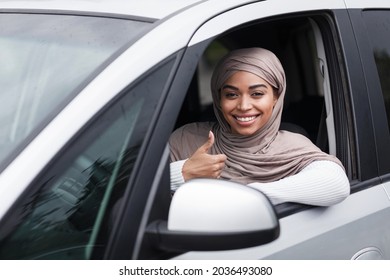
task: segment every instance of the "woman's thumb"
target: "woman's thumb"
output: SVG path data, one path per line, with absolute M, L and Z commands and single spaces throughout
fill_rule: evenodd
M 208 152 L 209 149 L 213 146 L 215 138 L 214 139 L 214 135 L 212 131 L 210 130 L 209 132 L 208 139 L 203 145 L 204 151 L 207 152 Z

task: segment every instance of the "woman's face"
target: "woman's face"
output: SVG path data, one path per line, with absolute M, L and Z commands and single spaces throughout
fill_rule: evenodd
M 264 126 L 272 115 L 273 108 L 278 98 L 274 94 L 273 87 L 267 82 L 258 76 L 248 72 L 242 71 L 238 71 L 229 78 L 223 85 L 221 89 L 221 109 L 224 117 L 229 124 L 233 133 L 248 136 L 253 134 Z

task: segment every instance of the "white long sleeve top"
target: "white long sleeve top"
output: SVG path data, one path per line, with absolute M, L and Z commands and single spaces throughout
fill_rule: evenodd
M 252 183 L 247 186 L 260 190 L 268 197 L 274 205 L 280 204 L 286 202 L 292 202 L 320 206 L 330 206 L 338 203 L 345 199 L 350 193 L 350 188 L 349 181 L 343 169 L 339 165 L 334 162 L 325 160 L 315 161 L 306 166 L 301 172 L 274 182 L 266 183 Z M 182 173 L 183 166 L 186 160 L 182 160 L 170 163 L 171 190 L 175 191 L 180 185 L 184 183 L 184 179 Z

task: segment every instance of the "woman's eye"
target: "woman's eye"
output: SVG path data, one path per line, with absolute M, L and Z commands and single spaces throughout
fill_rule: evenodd
M 225 92 L 227 93 L 224 93 L 225 98 L 234 98 L 238 95 L 235 93 L 229 92 Z
M 262 96 L 265 94 L 262 92 L 255 92 L 251 94 L 253 95 L 251 96 Z

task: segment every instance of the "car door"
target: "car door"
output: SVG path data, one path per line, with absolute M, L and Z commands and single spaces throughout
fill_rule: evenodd
M 221 14 L 206 22 L 193 36 L 188 49 L 200 51 L 229 31 L 244 35 L 230 38 L 240 38 L 234 47 L 255 43 L 256 40 L 245 42 L 245 35 L 257 34 L 261 37 L 262 33 L 247 32 L 257 30 L 254 26 L 258 25 L 260 31 L 275 23 L 275 28 L 282 22 L 280 28 L 296 21 L 308 20 L 313 30 L 316 47 L 316 60 L 320 61 L 321 77 L 321 88 L 328 94 L 326 123 L 328 136 L 328 151 L 338 156 L 345 166 L 351 184 L 351 194 L 345 201 L 330 207 L 314 207 L 292 204 L 277 205 L 276 210 L 279 216 L 281 230 L 280 237 L 271 243 L 260 246 L 238 250 L 213 251 L 196 251 L 176 253 L 178 259 L 325 259 L 390 258 L 390 250 L 388 243 L 390 223 L 388 218 L 390 214 L 390 207 L 387 185 L 382 183 L 379 170 L 383 167 L 378 165 L 377 143 L 375 137 L 370 99 L 359 51 L 353 32 L 353 27 L 343 1 L 330 1 L 324 4 L 299 1 L 292 6 L 280 5 L 279 1 L 265 1 L 243 6 Z M 140 257 L 154 258 L 148 253 L 141 246 Z M 271 47 L 274 39 L 270 35 L 269 42 Z M 190 62 L 196 63 L 192 56 Z M 170 249 L 164 249 L 168 254 Z

